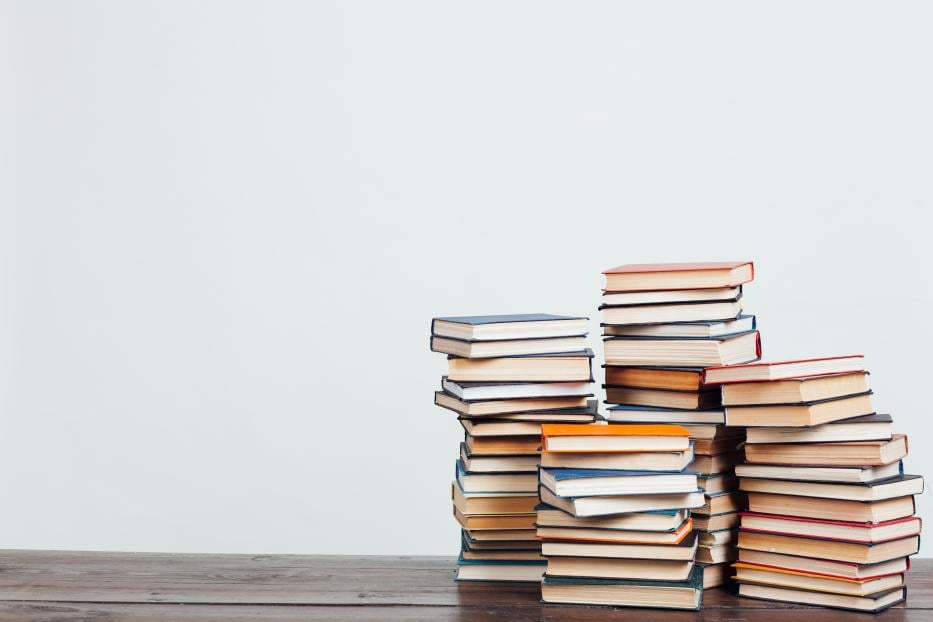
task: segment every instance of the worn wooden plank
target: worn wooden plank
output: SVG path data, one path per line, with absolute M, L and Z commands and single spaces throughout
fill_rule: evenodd
M 522 609 L 543 615 L 555 607 L 540 605 L 538 586 L 531 584 L 454 583 L 454 558 L 269 555 L 190 555 L 40 551 L 0 551 L 0 601 L 28 601 L 82 603 L 184 603 L 188 605 L 296 605 L 368 607 L 391 606 L 457 607 L 478 612 Z M 918 560 L 909 574 L 909 609 L 933 609 L 933 560 Z M 785 610 L 793 606 L 739 598 L 720 590 L 709 590 L 705 595 L 704 610 Z
M 600 622 L 637 619 L 646 622 L 799 622 L 844 622 L 862 617 L 879 622 L 916 622 L 929 621 L 933 615 L 929 610 L 893 609 L 873 617 L 838 611 L 818 609 L 705 609 L 699 612 L 676 612 L 580 607 L 539 606 L 535 608 L 506 606 L 466 608 L 439 607 L 303 606 L 260 605 L 199 605 L 104 603 L 29 602 L 25 603 L 0 603 L 0 622 L 251 622 L 256 621 L 281 622 L 382 620 L 389 622 L 497 622 L 501 621 Z

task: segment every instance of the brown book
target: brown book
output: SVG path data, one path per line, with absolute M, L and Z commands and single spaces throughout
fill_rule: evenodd
M 451 495 L 455 507 L 467 515 L 523 514 L 535 513 L 535 508 L 538 503 L 538 495 L 533 492 L 511 493 L 507 494 L 495 493 L 467 493 L 454 481 Z
M 921 476 L 902 474 L 892 478 L 875 482 L 853 483 L 817 482 L 803 482 L 778 479 L 752 478 L 742 477 L 740 483 L 740 489 L 744 491 L 774 494 L 793 495 L 826 499 L 835 499 L 855 501 L 877 501 L 923 493 L 924 481 Z
M 697 410 L 714 408 L 720 405 L 720 396 L 718 391 L 677 391 L 605 385 L 607 395 L 606 402 L 614 404 L 624 404 L 653 407 Z
M 813 426 L 874 413 L 870 393 L 807 403 L 778 405 L 740 406 L 725 406 L 726 424 L 730 426 L 763 427 L 790 427 Z
M 668 581 L 685 581 L 689 576 L 695 564 L 692 560 L 680 561 L 674 560 L 582 557 L 562 556 L 548 557 L 547 576 L 583 577 L 613 579 L 630 579 Z
M 605 381 L 607 385 L 690 391 L 699 391 L 701 386 L 702 369 L 630 367 L 621 367 L 605 366 Z
M 876 564 L 853 564 L 842 562 L 744 549 L 739 551 L 739 561 L 746 563 L 834 577 L 859 581 L 887 575 L 904 573 L 909 567 L 907 556 Z
M 747 494 L 749 511 L 758 513 L 794 516 L 822 520 L 878 523 L 914 515 L 915 511 L 914 496 L 909 496 L 872 502 L 832 499 L 751 492 Z
M 456 505 L 453 509 L 454 516 L 463 528 L 473 531 L 492 530 L 523 530 L 533 528 L 534 524 L 534 514 L 517 514 L 511 515 L 507 514 L 489 515 L 468 515 L 463 513 Z
M 713 532 L 728 529 L 732 529 L 738 526 L 740 521 L 740 515 L 738 511 L 729 513 L 714 515 L 697 515 L 693 517 L 694 525 L 694 529 Z
M 694 460 L 687 468 L 701 475 L 713 475 L 733 470 L 736 464 L 741 462 L 741 452 L 735 452 L 712 455 L 697 455 Z
M 919 548 L 919 536 L 912 536 L 887 542 L 871 544 L 812 538 L 747 531 L 739 531 L 738 548 L 792 555 L 815 557 L 821 559 L 861 564 L 883 562 L 915 554 Z
M 851 466 L 855 467 L 878 466 L 894 463 L 906 456 L 908 452 L 908 443 L 906 435 L 893 435 L 891 440 L 847 442 L 784 444 L 746 444 L 745 449 L 746 461 L 750 463 L 798 466 Z
M 694 509 L 691 513 L 696 516 L 722 514 L 735 512 L 744 508 L 744 493 L 736 491 L 737 492 L 728 492 L 710 496 L 706 496 L 704 506 Z
M 504 436 L 478 437 L 467 435 L 466 446 L 471 456 L 494 455 L 504 456 L 523 455 L 536 455 L 540 453 L 541 436 Z
M 722 385 L 722 399 L 724 405 L 751 405 L 786 404 L 819 401 L 838 397 L 866 393 L 869 389 L 867 372 L 856 372 L 787 380 L 758 382 L 735 383 Z
M 592 351 L 586 353 L 560 354 L 536 356 L 522 356 L 480 359 L 448 358 L 448 379 L 452 381 L 475 382 L 561 382 L 588 381 L 592 378 L 591 367 Z
M 516 413 L 546 410 L 575 409 L 587 408 L 588 402 L 587 396 L 531 398 L 478 401 L 468 402 L 438 390 L 435 394 L 435 404 L 462 415 L 479 416 L 493 416 L 506 413 Z
M 732 287 L 751 281 L 754 277 L 753 262 L 692 262 L 688 263 L 645 264 L 626 264 L 603 271 L 606 279 L 605 291 L 612 292 L 667 290 L 702 289 Z
M 726 437 L 715 439 L 698 439 L 694 440 L 694 450 L 697 455 L 715 455 L 732 453 L 737 451 L 739 447 L 745 440 L 741 437 Z

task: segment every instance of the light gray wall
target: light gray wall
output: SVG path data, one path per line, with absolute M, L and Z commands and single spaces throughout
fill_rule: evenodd
M 747 308 L 758 314 L 767 358 L 865 352 L 880 408 L 913 440 L 909 471 L 931 474 L 929 389 L 931 336 L 930 238 L 933 158 L 931 4 L 809 1 L 776 3 L 326 2 L 3 2 L 0 11 L 0 441 L 0 547 L 199 551 L 454 554 L 459 540 L 447 497 L 461 428 L 449 413 L 430 405 L 445 361 L 427 348 L 432 315 L 534 311 L 593 315 L 604 268 L 627 262 L 754 258 L 759 276 L 747 289 Z

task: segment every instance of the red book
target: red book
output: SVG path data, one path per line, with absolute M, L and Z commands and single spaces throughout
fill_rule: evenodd
M 815 519 L 750 512 L 741 512 L 741 528 L 748 531 L 810 537 L 831 540 L 866 543 L 876 543 L 885 542 L 919 534 L 922 527 L 922 519 L 918 516 L 910 516 L 877 523 L 864 523 Z
M 726 366 L 707 367 L 704 371 L 703 384 L 720 384 L 746 382 L 763 382 L 864 371 L 864 355 L 844 355 L 839 356 L 769 362 L 760 362 Z

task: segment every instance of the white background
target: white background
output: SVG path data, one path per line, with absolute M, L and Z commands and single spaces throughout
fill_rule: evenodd
M 636 3 L 462 2 L 114 2 L 2 2 L 0 21 L 0 514 L 1 547 L 240 552 L 456 554 L 459 534 L 450 513 L 449 486 L 461 431 L 452 414 L 431 405 L 445 359 L 428 351 L 429 320 L 433 315 L 522 312 L 589 314 L 595 319 L 603 268 L 630 262 L 755 259 L 759 276 L 746 290 L 747 309 L 758 314 L 767 358 L 866 353 L 878 406 L 912 437 L 908 471 L 933 474 L 930 397 L 933 122 L 933 8 L 925 2 Z

